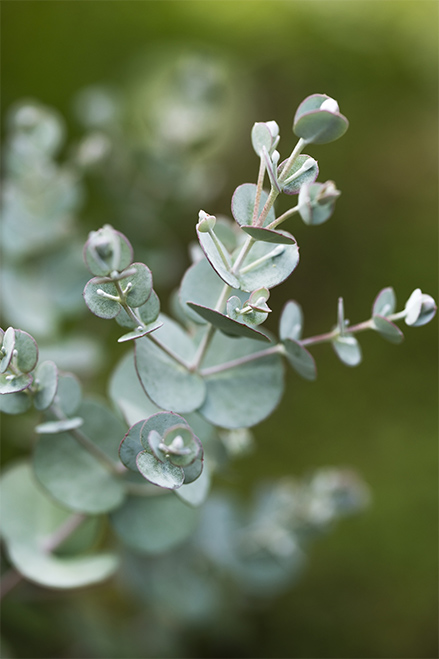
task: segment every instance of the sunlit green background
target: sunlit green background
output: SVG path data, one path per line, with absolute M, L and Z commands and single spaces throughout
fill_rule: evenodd
M 130 88 L 129 80 L 150 62 L 196 50 L 218 58 L 228 72 L 232 126 L 218 156 L 223 183 L 207 212 L 228 214 L 231 194 L 238 183 L 256 180 L 257 164 L 248 136 L 253 122 L 274 119 L 280 124 L 283 150 L 294 145 L 290 124 L 297 105 L 306 96 L 319 91 L 335 97 L 351 124 L 341 141 L 309 150 L 320 164 L 320 180 L 334 179 L 343 192 L 332 220 L 316 230 L 296 221 L 292 228 L 301 248 L 301 264 L 289 281 L 272 294 L 274 309 L 290 298 L 298 299 L 305 311 L 306 335 L 328 330 L 335 321 L 336 299 L 342 294 L 352 323 L 367 318 L 374 296 L 382 288 L 393 284 L 401 306 L 416 286 L 437 297 L 437 190 L 438 6 L 436 0 L 340 1 L 327 0 L 123 1 L 64 2 L 27 0 L 2 2 L 2 110 L 26 96 L 56 107 L 67 117 L 72 137 L 79 131 L 73 117 L 72 100 L 80 88 L 101 82 Z M 352 466 L 372 488 L 372 505 L 365 514 L 345 522 L 313 548 L 307 570 L 296 587 L 261 612 L 244 613 L 233 635 L 223 636 L 221 629 L 192 632 L 192 657 L 437 658 L 437 321 L 419 330 L 407 328 L 405 342 L 397 348 L 374 334 L 361 336 L 365 362 L 355 370 L 342 366 L 327 345 L 315 347 L 320 379 L 311 385 L 290 373 L 287 391 L 278 413 L 257 428 L 258 451 L 237 463 L 230 480 L 246 494 L 261 476 L 301 475 L 314 468 L 327 465 Z M 122 590 L 104 586 L 72 595 L 50 594 L 29 603 L 13 599 L 4 609 L 5 635 L 17 657 L 74 657 L 76 649 L 86 647 L 87 657 L 132 657 L 133 649 L 118 647 L 113 634 L 124 619 L 141 614 Z M 191 214 L 186 209 L 174 230 L 182 246 L 182 268 L 201 202 L 194 196 Z M 151 656 L 146 636 L 137 651 L 142 658 Z

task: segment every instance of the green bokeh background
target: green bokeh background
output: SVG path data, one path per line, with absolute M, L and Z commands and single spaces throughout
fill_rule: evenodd
M 301 264 L 289 281 L 272 293 L 273 309 L 292 297 L 304 307 L 307 336 L 330 328 L 335 319 L 336 299 L 342 294 L 352 323 L 366 318 L 377 291 L 393 284 L 401 306 L 416 286 L 437 297 L 438 139 L 438 3 L 434 0 L 340 1 L 327 0 L 139 1 L 26 1 L 2 3 L 2 109 L 24 97 L 34 97 L 71 117 L 72 96 L 82 87 L 104 81 L 122 84 L 131 61 L 146 53 L 206 48 L 228 63 L 237 92 L 236 123 L 244 131 L 221 155 L 226 179 L 210 213 L 228 213 L 232 191 L 241 182 L 256 180 L 257 164 L 248 139 L 253 122 L 275 118 L 280 123 L 283 148 L 294 145 L 289 130 L 297 104 L 308 94 L 322 91 L 336 98 L 351 127 L 341 141 L 309 150 L 320 164 L 320 180 L 334 179 L 343 193 L 331 221 L 315 230 L 297 222 L 292 228 L 301 248 Z M 246 495 L 261 476 L 301 475 L 323 465 L 355 467 L 372 489 L 372 504 L 367 513 L 343 523 L 312 549 L 308 569 L 298 584 L 266 610 L 246 616 L 239 633 L 230 638 L 207 632 L 193 639 L 194 657 L 419 658 L 437 658 L 437 518 L 437 320 L 422 329 L 407 328 L 405 342 L 397 348 L 371 333 L 361 337 L 365 362 L 355 370 L 341 365 L 328 346 L 316 346 L 319 380 L 312 385 L 289 373 L 286 393 L 278 413 L 256 428 L 258 451 L 235 465 L 231 480 Z M 120 618 L 132 615 L 135 607 L 106 586 L 72 596 L 55 594 L 33 604 L 37 609 L 12 601 L 6 618 L 18 657 L 72 656 L 76 629 L 91 638 L 91 657 L 130 657 L 106 646 L 105 635 Z M 193 226 L 200 204 L 193 199 L 193 219 L 183 216 L 178 234 L 183 244 L 193 239 Z M 19 628 L 29 629 L 29 646 L 19 636 Z M 149 658 L 147 637 L 140 656 Z M 70 134 L 78 130 L 71 119 Z

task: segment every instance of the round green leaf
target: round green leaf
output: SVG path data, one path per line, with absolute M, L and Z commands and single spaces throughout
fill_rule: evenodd
M 396 306 L 396 296 L 394 291 L 392 287 L 388 287 L 381 290 L 377 296 L 373 304 L 372 311 L 372 316 L 376 315 L 385 317 L 395 312 Z
M 319 169 L 317 161 L 305 154 L 300 154 L 296 159 L 290 171 L 286 182 L 281 184 L 282 192 L 289 195 L 293 195 L 298 194 L 302 185 L 306 183 L 311 183 L 315 181 L 319 173 Z M 287 161 L 286 160 L 278 166 L 278 177 L 280 177 Z M 299 170 L 306 164 L 307 168 L 298 175 Z M 288 180 L 294 176 L 291 181 Z M 297 177 L 293 175 L 298 174 Z
M 163 462 L 159 461 L 151 452 L 144 451 L 138 454 L 136 461 L 138 469 L 142 476 L 151 483 L 165 489 L 175 489 L 182 486 L 184 480 L 184 473 L 181 467 L 174 465 L 167 461 Z
M 194 411 L 199 408 L 205 398 L 205 386 L 201 377 L 196 373 L 191 372 L 171 357 L 147 337 L 136 340 L 135 351 L 135 362 L 139 378 L 146 392 L 153 402 L 161 408 L 181 413 Z M 178 324 L 161 315 L 160 320 L 165 321 L 163 326 L 153 334 L 171 351 L 187 362 L 194 358 L 196 347 L 191 339 Z
M 38 366 L 35 372 L 34 387 L 35 385 L 36 391 L 34 398 L 34 404 L 37 410 L 46 410 L 53 402 L 57 392 L 58 382 L 58 370 L 54 362 L 50 361 L 45 361 Z
M 286 338 L 284 341 L 284 345 L 287 359 L 296 372 L 304 378 L 313 382 L 316 379 L 317 375 L 316 367 L 314 359 L 307 349 L 302 346 L 297 341 Z
M 0 375 L 0 394 L 5 395 L 14 394 L 18 392 L 21 392 L 28 388 L 32 383 L 33 377 L 29 374 L 24 374 L 16 376 L 11 374 L 4 373 Z
M 279 327 L 279 336 L 282 341 L 289 339 L 297 341 L 301 339 L 303 328 L 303 313 L 301 307 L 297 302 L 290 300 L 285 304 L 281 313 Z
M 270 243 L 260 242 L 256 242 L 253 246 L 244 261 L 238 274 L 238 278 L 240 282 L 242 290 L 250 292 L 258 288 L 265 287 L 270 289 L 279 284 L 289 277 L 298 264 L 299 260 L 299 249 L 297 244 L 287 245 L 278 245 L 274 247 Z
M 38 359 L 38 347 L 36 341 L 31 335 L 24 331 L 17 329 L 15 332 L 15 348 L 17 351 L 16 363 L 19 370 L 24 373 L 31 372 L 36 366 Z
M 246 337 L 261 341 L 266 341 L 270 342 L 270 340 L 265 334 L 231 318 L 219 312 L 191 302 L 187 302 L 189 307 L 201 315 L 201 316 L 215 327 L 227 335 L 235 337 Z
M 198 239 L 205 255 L 212 267 L 221 279 L 227 284 L 233 288 L 239 288 L 239 283 L 235 275 L 231 273 L 232 265 L 231 258 L 225 247 L 219 243 L 219 238 L 216 243 L 210 234 L 199 231 L 197 226 L 197 231 Z
M 339 113 L 337 104 L 335 103 L 333 109 L 321 109 L 322 105 L 334 100 L 325 94 L 313 94 L 305 99 L 299 106 L 295 115 L 293 129 L 295 134 L 309 143 L 322 144 L 336 140 L 344 134 L 348 128 L 349 124 L 347 119 Z M 328 108 L 333 107 L 328 105 Z
M 270 243 L 281 244 L 296 244 L 295 238 L 287 232 L 282 230 L 274 230 L 261 227 L 243 226 L 242 230 L 256 240 Z
M 184 485 L 189 484 L 193 482 L 199 478 L 203 470 L 204 461 L 203 458 L 197 458 L 193 463 L 183 468 L 184 474 L 185 474 Z
M 182 467 L 186 467 L 193 463 L 203 452 L 201 443 L 188 426 L 180 424 L 169 429 L 165 434 L 162 440 L 168 447 L 169 454 L 168 459 L 172 464 Z M 178 446 L 178 451 L 174 450 L 177 439 L 182 446 Z M 148 440 L 151 445 L 151 433 Z
M 137 473 L 138 469 L 136 460 L 138 454 L 145 450 L 141 443 L 140 435 L 142 427 L 144 424 L 144 419 L 135 423 L 124 437 L 119 448 L 119 456 L 122 463 L 129 469 Z
M 126 433 L 126 424 L 107 407 L 98 401 L 92 400 L 84 400 L 78 408 L 77 413 L 83 420 L 83 425 L 80 431 L 84 434 L 102 451 L 112 460 L 117 464 L 119 459 L 119 445 Z
M 32 397 L 22 390 L 21 392 L 15 393 L 11 393 L 7 395 L 0 395 L 0 412 L 3 412 L 7 414 L 12 414 L 12 415 L 24 413 L 30 409 L 32 405 Z
M 4 374 L 3 373 L 7 370 L 12 359 L 15 345 L 15 331 L 11 326 L 4 333 L 2 343 L 2 357 L 0 363 L 0 373 Z
M 251 225 L 252 221 L 255 203 L 257 186 L 251 183 L 245 183 L 236 188 L 232 198 L 231 207 L 233 217 L 240 226 L 247 225 Z M 264 222 L 264 227 L 275 220 L 275 213 L 274 208 L 271 208 Z M 263 190 L 261 196 L 258 214 L 259 216 L 268 198 L 268 194 Z
M 198 412 L 214 425 L 229 429 L 247 427 L 255 425 L 271 414 L 280 401 L 284 386 L 283 376 L 284 372 L 282 358 L 277 354 L 268 355 L 258 359 L 245 361 L 254 353 L 260 352 L 261 347 L 259 342 L 244 338 L 239 341 L 235 341 L 220 334 L 216 334 L 207 353 L 202 370 L 206 385 L 206 400 Z M 224 371 L 215 369 L 230 362 L 230 366 Z M 234 365 L 235 360 L 242 359 L 244 363 Z
M 111 226 L 107 225 L 97 231 L 91 233 L 84 247 L 84 259 L 87 267 L 93 275 L 102 276 L 109 275 L 113 270 L 122 271 L 130 265 L 133 253 L 132 246 L 126 237 L 121 232 L 114 230 Z
M 255 151 L 258 156 L 262 156 L 263 148 L 270 152 L 273 142 L 273 137 L 269 128 L 266 123 L 262 122 L 258 122 L 253 125 L 251 133 L 251 137 L 252 145 Z
M 140 306 L 146 303 L 152 291 L 152 273 L 146 265 L 142 263 L 134 263 L 130 265 L 129 271 L 135 270 L 135 273 L 121 280 L 122 290 L 125 290 L 128 284 L 132 285 L 126 296 L 126 301 L 129 306 L 135 308 Z
M 111 515 L 110 519 L 115 530 L 124 543 L 134 550 L 148 554 L 156 554 L 164 552 L 180 544 L 193 533 L 198 521 L 198 514 L 196 510 L 186 505 L 173 495 L 165 495 L 154 497 L 129 497 L 123 506 Z
M 99 283 L 98 278 L 93 278 L 85 286 L 83 294 L 86 305 L 93 314 L 101 318 L 108 319 L 116 318 L 121 309 L 121 304 L 116 300 L 110 299 L 99 294 L 98 291 L 103 291 L 103 292 L 113 296 L 118 297 L 118 293 L 115 285 L 111 282 Z
M 152 290 L 150 296 L 146 302 L 136 309 L 136 313 L 140 316 L 140 318 L 145 325 L 148 325 L 155 322 L 160 312 L 160 301 L 154 290 Z M 127 313 L 122 307 L 116 317 L 116 321 L 120 326 L 135 329 L 138 327 L 138 323 L 130 316 Z
M 356 366 L 362 361 L 362 355 L 361 348 L 355 337 L 351 336 L 340 336 L 332 342 L 333 347 L 337 355 L 342 362 L 349 366 Z
M 18 464 L 11 468 L 3 475 L 0 486 L 2 505 L 1 533 L 6 542 L 9 556 L 12 563 L 26 578 L 46 587 L 59 588 L 79 587 L 98 582 L 111 575 L 117 567 L 117 558 L 110 553 L 82 556 L 54 556 L 45 546 L 70 517 L 69 513 L 49 499 L 38 486 L 28 464 Z
M 384 338 L 390 342 L 395 344 L 399 344 L 404 340 L 404 336 L 401 330 L 393 323 L 386 318 L 382 316 L 378 315 L 373 315 L 373 328 Z
M 98 514 L 110 511 L 120 506 L 124 498 L 124 490 L 123 485 L 98 459 L 93 456 L 84 448 L 68 433 L 62 433 L 41 436 L 35 448 L 33 457 L 35 474 L 42 485 L 59 503 L 74 511 L 91 514 Z
M 155 431 L 162 439 L 168 431 L 178 425 L 189 427 L 185 419 L 178 414 L 171 412 L 159 412 L 146 419 L 141 429 L 140 439 L 142 446 L 145 450 L 150 450 L 149 437 L 151 431 Z

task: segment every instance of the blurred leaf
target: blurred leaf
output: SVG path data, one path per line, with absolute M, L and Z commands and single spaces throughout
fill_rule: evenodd
M 333 347 L 337 355 L 343 363 L 349 366 L 356 366 L 362 361 L 362 355 L 361 348 L 356 338 L 352 336 L 340 336 L 332 342 Z
M 307 349 L 302 346 L 296 341 L 286 337 L 284 344 L 286 352 L 286 356 L 289 362 L 296 372 L 304 378 L 313 382 L 317 377 L 317 373 L 314 359 Z
M 298 341 L 301 338 L 303 329 L 303 313 L 301 307 L 297 302 L 290 300 L 284 306 L 281 315 L 279 325 L 279 336 L 281 340 L 289 339 Z
M 270 340 L 265 334 L 254 329 L 243 323 L 237 321 L 215 310 L 191 302 L 187 302 L 188 306 L 199 314 L 216 328 L 223 332 L 225 334 L 234 337 L 246 337 L 261 341 L 266 341 L 270 342 Z
M 404 336 L 401 330 L 393 323 L 386 318 L 382 316 L 378 315 L 373 315 L 373 327 L 381 336 L 389 341 L 389 342 L 397 344 L 401 343 L 404 339 Z
M 53 403 L 56 395 L 58 384 L 58 370 L 54 362 L 50 361 L 46 361 L 40 363 L 35 371 L 34 384 L 36 391 L 34 395 L 34 404 L 37 410 L 45 410 Z

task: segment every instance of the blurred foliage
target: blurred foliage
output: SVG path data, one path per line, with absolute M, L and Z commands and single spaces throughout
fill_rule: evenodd
M 291 297 L 304 304 L 307 336 L 335 321 L 335 301 L 342 294 L 352 323 L 362 318 L 377 290 L 392 283 L 400 300 L 406 299 L 414 284 L 434 294 L 437 280 L 437 178 L 438 4 L 424 0 L 279 2 L 266 0 L 202 3 L 194 1 L 61 3 L 23 0 L 3 3 L 3 45 L 2 110 L 27 97 L 46 105 L 55 106 L 68 121 L 66 134 L 73 137 L 72 151 L 63 146 L 57 158 L 58 168 L 71 161 L 88 167 L 87 206 L 74 218 L 78 237 L 108 221 L 145 250 L 138 256 L 150 265 L 161 294 L 170 293 L 188 262 L 186 246 L 194 237 L 193 229 L 200 206 L 215 214 L 230 214 L 230 196 L 237 182 L 254 181 L 258 168 L 249 142 L 252 123 L 276 118 L 285 137 L 298 103 L 315 90 L 336 97 L 351 124 L 347 136 L 334 148 L 314 149 L 323 180 L 330 174 L 342 192 L 332 221 L 316 230 L 298 223 L 291 228 L 301 247 L 301 263 L 291 280 L 272 295 L 271 303 Z M 12 595 L 3 610 L 4 633 L 13 649 L 3 651 L 4 657 L 88 657 L 184 656 L 220 657 L 437 657 L 437 346 L 434 323 L 420 332 L 407 330 L 407 342 L 397 350 L 372 335 L 363 338 L 364 365 L 347 373 L 327 347 L 318 347 L 319 379 L 310 385 L 288 375 L 288 392 L 276 416 L 256 428 L 257 451 L 246 456 L 225 476 L 223 485 L 248 497 L 261 464 L 268 479 L 303 472 L 329 464 L 353 465 L 370 485 L 374 498 L 370 512 L 340 528 L 312 551 L 312 566 L 292 590 L 276 600 L 238 600 L 239 616 L 222 613 L 206 623 L 196 605 L 203 601 L 198 593 L 186 600 L 193 619 L 179 626 L 166 599 L 158 619 L 149 617 L 147 603 L 134 599 L 121 581 L 72 595 L 42 594 L 29 584 Z M 170 162 L 165 144 L 158 148 L 156 136 L 176 119 L 157 98 L 173 99 L 180 90 L 178 117 L 188 128 L 188 140 L 179 144 L 179 158 Z M 62 318 L 62 330 L 96 332 L 106 349 L 114 337 L 90 318 Z M 3 460 L 26 451 L 31 433 L 23 431 L 14 448 L 4 447 Z M 171 245 L 173 270 L 164 269 L 164 245 Z M 213 108 L 205 124 L 199 122 L 198 104 Z M 108 164 L 103 168 L 93 161 L 96 154 Z

